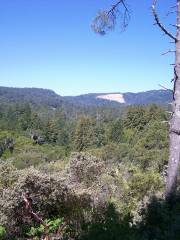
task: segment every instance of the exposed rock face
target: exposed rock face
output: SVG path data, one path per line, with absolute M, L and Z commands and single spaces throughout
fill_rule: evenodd
M 123 94 L 107 94 L 105 95 L 100 95 L 95 98 L 100 99 L 102 99 L 111 101 L 115 101 L 121 103 L 125 103 L 125 100 Z

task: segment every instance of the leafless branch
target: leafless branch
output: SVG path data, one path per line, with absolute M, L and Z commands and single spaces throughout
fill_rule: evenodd
M 173 112 L 169 111 L 164 111 L 169 114 L 173 114 Z
M 175 53 L 175 50 L 169 50 L 165 52 L 160 55 L 165 55 L 169 53 Z
M 38 222 L 44 225 L 44 223 L 41 217 L 37 214 L 33 212 L 31 204 L 31 199 L 29 195 L 29 193 L 25 193 L 23 196 L 23 199 L 25 203 L 25 208 L 27 216 L 28 215 L 32 218 L 33 218 Z
M 180 26 L 179 26 L 175 24 L 170 24 L 170 26 L 172 26 L 176 28 L 180 28 Z
M 152 12 L 156 23 L 163 32 L 172 39 L 176 42 L 177 40 L 175 36 L 173 36 L 173 34 L 168 31 L 161 22 L 158 15 L 156 11 L 156 8 L 157 0 L 153 0 L 152 8 Z
M 159 86 L 165 90 L 167 90 L 173 92 L 173 90 L 171 89 L 169 89 L 164 86 L 160 84 L 158 84 Z
M 161 121 L 161 123 L 168 123 L 169 125 L 169 121 Z
M 173 5 L 175 6 L 171 6 L 171 9 L 173 9 L 177 7 L 177 5 Z
M 25 204 L 24 208 L 25 212 L 24 211 L 25 217 L 31 218 L 29 219 L 34 219 L 36 222 L 41 223 L 44 227 L 45 231 L 45 235 L 46 235 L 45 239 L 50 240 L 52 239 L 50 238 L 48 233 L 49 229 L 49 227 L 38 214 L 33 211 L 32 206 L 32 201 L 28 192 L 27 192 L 23 195 L 23 199 Z M 62 237 L 61 236 L 63 230 L 67 225 L 67 221 L 65 221 L 64 224 L 60 225 L 56 233 L 57 238 L 58 237 Z
M 126 9 L 126 5 L 125 5 L 123 0 L 119 0 L 118 2 L 117 0 L 117 3 L 111 6 L 111 7 L 108 12 L 108 14 L 115 10 L 121 3 L 123 4 Z
M 172 14 L 177 13 L 177 11 L 170 11 L 166 13 L 166 16 L 168 16 Z

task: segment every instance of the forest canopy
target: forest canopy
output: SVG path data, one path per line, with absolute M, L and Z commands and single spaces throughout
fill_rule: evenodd
M 9 103 L 1 106 L 0 111 L 0 126 L 1 130 L 0 137 L 1 160 L 0 169 L 0 203 L 1 207 L 0 222 L 0 233 L 4 239 L 29 239 L 39 239 L 47 234 L 52 237 L 58 234 L 58 229 L 65 226 L 61 232 L 65 239 L 119 239 L 119 235 L 124 239 L 145 239 L 153 234 L 158 239 L 168 239 L 169 234 L 166 230 L 166 222 L 170 220 L 169 228 L 174 238 L 178 236 L 179 230 L 173 226 L 178 223 L 175 215 L 172 220 L 168 212 L 176 211 L 178 203 L 169 211 L 162 198 L 165 182 L 168 154 L 168 124 L 169 114 L 166 108 L 154 104 L 130 106 L 118 113 L 110 107 L 98 108 L 98 116 L 96 107 L 88 113 L 83 111 L 74 118 L 69 118 L 65 109 L 59 108 L 52 111 L 42 108 L 35 108 L 30 104 L 15 104 Z M 22 195 L 28 193 L 32 202 L 32 208 L 35 213 L 39 213 L 44 222 L 38 222 L 32 216 L 28 218 Z M 162 221 L 155 224 L 157 214 Z M 48 230 L 44 227 L 48 224 Z M 152 227 L 150 221 L 154 223 Z

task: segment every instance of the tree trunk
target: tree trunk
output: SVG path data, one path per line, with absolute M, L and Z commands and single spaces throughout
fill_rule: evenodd
M 173 109 L 173 114 L 172 118 L 170 122 L 169 145 L 169 154 L 168 173 L 166 185 L 166 196 L 167 200 L 169 198 L 175 193 L 177 181 L 178 170 L 180 155 L 180 0 L 177 0 L 177 20 L 176 51 L 175 61 L 174 74 L 174 88 Z

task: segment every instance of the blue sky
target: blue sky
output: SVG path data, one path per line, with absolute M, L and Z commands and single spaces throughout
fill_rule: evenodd
M 153 26 L 153 18 L 150 10 L 151 0 L 129 0 L 128 2 L 132 10 L 131 23 L 125 32 L 121 34 L 117 27 L 116 31 L 109 33 L 103 37 L 96 34 L 91 30 L 90 25 L 93 18 L 98 10 L 108 7 L 113 0 L 45 0 L 1 0 L 0 9 L 0 86 L 27 87 L 37 87 L 53 89 L 58 93 L 62 95 L 75 95 L 92 92 L 135 92 L 159 88 L 158 83 L 171 88 L 170 80 L 173 74 L 171 63 L 173 62 L 173 55 L 161 56 L 161 53 L 173 47 L 173 45 L 167 37 L 163 36 L 157 27 Z M 167 19 L 164 15 L 169 6 L 173 5 L 173 0 L 159 0 L 160 9 L 160 13 L 165 24 L 173 23 L 173 19 Z

